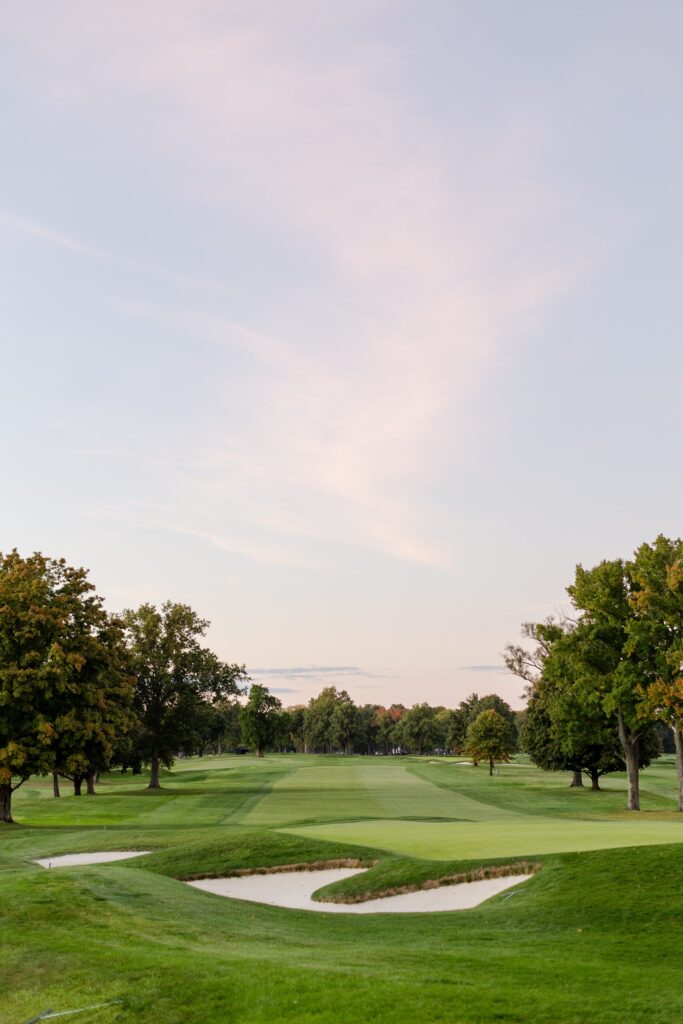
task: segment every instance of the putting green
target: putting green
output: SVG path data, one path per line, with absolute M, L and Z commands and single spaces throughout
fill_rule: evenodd
M 602 821 L 568 820 L 522 815 L 501 820 L 485 821 L 439 822 L 388 820 L 356 821 L 291 828 L 280 830 L 317 839 L 351 843 L 430 860 L 446 860 L 544 854 L 663 844 L 683 841 L 683 822 L 659 821 Z

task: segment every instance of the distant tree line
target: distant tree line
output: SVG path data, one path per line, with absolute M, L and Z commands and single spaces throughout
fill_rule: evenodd
M 581 785 L 583 774 L 590 778 L 593 790 L 599 788 L 599 778 L 609 771 L 627 771 L 629 810 L 640 809 L 639 772 L 665 748 L 670 750 L 672 738 L 677 760 L 679 810 L 683 809 L 683 542 L 659 535 L 652 544 L 643 543 L 629 560 L 613 559 L 589 569 L 577 565 L 574 582 L 566 589 L 572 605 L 568 614 L 522 625 L 523 645 L 509 644 L 505 652 L 506 667 L 527 683 L 528 703 L 520 724 L 520 744 L 538 766 L 548 770 L 567 770 L 573 772 L 573 785 Z
M 266 687 L 253 685 L 246 705 L 240 715 L 242 726 L 241 742 L 260 753 L 266 750 L 329 754 L 441 754 L 467 751 L 471 726 L 485 712 L 493 712 L 502 723 L 502 734 L 505 757 L 496 755 L 495 760 L 503 760 L 518 748 L 515 712 L 503 699 L 494 694 L 483 697 L 473 694 L 455 709 L 419 703 L 407 708 L 401 704 L 393 704 L 389 707 L 371 703 L 356 705 L 346 690 L 328 686 L 306 704 L 283 708 L 279 700 L 268 694 L 269 704 L 265 705 Z M 483 753 L 478 760 L 486 759 Z

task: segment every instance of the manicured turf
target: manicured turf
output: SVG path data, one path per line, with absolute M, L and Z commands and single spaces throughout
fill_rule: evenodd
M 391 852 L 424 859 L 445 860 L 548 854 L 557 852 L 607 849 L 628 846 L 658 845 L 683 841 L 683 824 L 664 821 L 628 821 L 600 822 L 556 820 L 520 815 L 513 819 L 469 822 L 361 821 L 293 829 L 294 833 L 318 839 L 376 847 Z
M 683 1016 L 683 988 L 680 983 L 683 938 L 679 915 L 683 844 L 646 846 L 683 835 L 674 803 L 675 771 L 670 758 L 644 772 L 643 814 L 626 816 L 623 778 L 611 778 L 602 794 L 568 790 L 565 776 L 547 776 L 530 766 L 504 770 L 490 780 L 484 770 L 414 759 L 289 757 L 220 757 L 181 762 L 164 776 L 161 796 L 144 792 L 145 779 L 114 775 L 105 779 L 96 798 L 53 800 L 46 779 L 29 783 L 16 794 L 16 826 L 0 829 L 0 1024 L 21 1024 L 49 1007 L 61 1011 L 117 998 L 118 1004 L 72 1017 L 84 1024 L 213 1024 L 259 1022 L 390 1022 L 476 1024 L 504 1021 L 516 1024 L 676 1024 Z M 192 890 L 181 879 L 254 867 L 359 857 L 374 868 L 329 888 L 337 898 L 425 882 L 514 856 L 535 856 L 542 869 L 520 889 L 497 897 L 473 911 L 448 914 L 351 917 L 285 910 L 238 902 Z M 154 849 L 150 856 L 110 865 L 44 870 L 31 864 L 31 858 L 69 852 L 116 849 Z M 623 844 L 594 852 L 547 852 L 571 849 Z M 410 848 L 410 857 L 383 851 Z

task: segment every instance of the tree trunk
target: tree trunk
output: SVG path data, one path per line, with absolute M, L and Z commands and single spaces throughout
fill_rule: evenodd
M 494 763 L 493 758 L 489 758 L 489 775 L 493 777 Z
M 255 752 L 255 756 L 258 758 L 262 758 L 264 756 L 263 751 L 260 747 L 257 747 Z
M 628 783 L 628 797 L 627 810 L 640 811 L 639 786 L 639 738 L 627 732 L 623 716 L 620 712 L 618 715 L 619 735 L 622 746 L 627 773 Z
M 78 775 L 74 775 L 73 779 L 74 791 L 74 796 L 81 796 L 82 776 Z
M 599 772 L 595 769 L 591 769 L 589 774 L 591 779 L 591 787 L 592 791 L 600 791 L 599 778 Z
M 679 724 L 675 724 L 673 728 L 676 754 L 678 789 L 678 801 L 679 811 L 683 811 L 683 735 Z
M 12 788 L 10 783 L 4 783 L 0 785 L 0 822 L 7 823 L 12 823 L 11 808 Z
M 570 788 L 583 787 L 583 781 L 581 769 L 573 771 L 572 780 L 570 784 Z
M 59 775 L 57 771 L 52 772 L 53 782 L 53 798 L 60 798 L 61 794 L 60 795 Z
M 152 752 L 151 765 L 150 780 L 148 788 L 151 789 L 160 789 L 159 774 L 159 756 L 156 750 Z
M 86 789 L 87 795 L 96 795 L 95 788 L 95 772 L 88 772 L 86 776 Z

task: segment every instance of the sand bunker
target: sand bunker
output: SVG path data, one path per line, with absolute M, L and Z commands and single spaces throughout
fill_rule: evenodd
M 355 914 L 394 913 L 413 913 L 462 910 L 473 908 L 495 895 L 526 880 L 530 874 L 512 875 L 463 883 L 385 897 L 354 904 L 322 903 L 311 900 L 313 893 L 324 886 L 359 873 L 365 869 L 329 869 L 196 880 L 187 884 L 203 891 L 227 897 L 287 908 L 323 912 Z
M 46 868 L 75 866 L 118 861 L 145 855 L 152 851 L 101 851 L 96 852 L 69 854 L 34 860 L 34 863 Z

